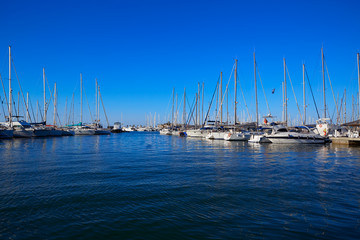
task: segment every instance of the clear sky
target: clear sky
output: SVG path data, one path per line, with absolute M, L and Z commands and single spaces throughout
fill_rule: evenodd
M 136 124 L 145 123 L 145 116 L 157 114 L 162 123 L 171 115 L 171 96 L 173 87 L 181 99 L 185 87 L 190 102 L 192 102 L 199 82 L 205 82 L 205 109 L 207 107 L 221 71 L 224 75 L 224 85 L 228 81 L 235 59 L 238 59 L 238 74 L 250 112 L 255 119 L 253 54 L 255 50 L 260 74 L 272 114 L 280 119 L 282 112 L 282 101 L 281 86 L 284 78 L 283 61 L 285 57 L 299 106 L 303 110 L 302 79 L 302 64 L 305 63 L 319 109 L 322 116 L 323 106 L 321 63 L 321 47 L 323 46 L 327 65 L 335 96 L 340 103 L 346 87 L 347 120 L 352 116 L 352 96 L 358 93 L 356 55 L 360 50 L 360 1 L 224 1 L 176 1 L 136 1 L 22 1 L 0 1 L 0 74 L 8 87 L 8 46 L 12 45 L 12 56 L 24 92 L 29 92 L 35 113 L 37 100 L 42 104 L 42 68 L 44 67 L 51 88 L 57 82 L 59 115 L 64 118 L 66 98 L 70 109 L 71 96 L 75 92 L 75 122 L 80 116 L 80 73 L 83 73 L 84 87 L 92 112 L 95 108 L 95 77 L 99 82 L 102 96 L 110 123 L 121 120 L 126 124 Z M 288 84 L 289 111 L 290 119 L 297 119 L 299 115 L 290 84 Z M 331 116 L 335 109 L 333 95 L 327 78 L 326 98 Z M 268 114 L 261 85 L 258 86 L 260 114 Z M 307 86 L 307 109 L 309 117 L 316 118 L 314 105 Z M 241 118 L 245 113 L 243 97 L 238 89 L 238 114 Z M 87 104 L 84 99 L 84 118 L 86 122 L 91 122 Z M 17 102 L 18 84 L 13 71 L 14 94 Z M 230 84 L 230 98 L 233 98 L 233 79 Z M 233 110 L 233 99 L 228 108 Z M 51 107 L 48 118 L 52 119 Z M 1 88 L 0 95 L 3 100 L 4 96 Z M 1 109 L 0 121 L 4 119 Z M 103 114 L 101 121 L 106 125 Z M 275 87 L 275 94 L 270 93 Z

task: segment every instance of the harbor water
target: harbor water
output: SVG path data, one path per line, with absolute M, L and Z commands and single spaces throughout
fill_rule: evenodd
M 360 239 L 360 148 L 355 148 L 331 145 L 299 145 L 253 144 L 242 142 L 232 142 L 164 136 L 157 133 L 136 132 L 115 134 L 107 136 L 80 136 L 68 137 L 0 140 L 0 239 Z

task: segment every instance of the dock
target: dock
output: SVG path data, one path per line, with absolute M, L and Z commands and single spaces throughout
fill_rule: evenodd
M 331 139 L 333 144 L 340 145 L 356 146 L 360 146 L 360 138 L 356 138 L 340 137 L 332 137 L 329 139 Z

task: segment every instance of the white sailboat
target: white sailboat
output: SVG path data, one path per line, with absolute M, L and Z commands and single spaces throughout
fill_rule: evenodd
M 80 72 L 80 93 L 81 97 L 80 110 L 81 111 L 80 118 L 80 122 L 79 126 L 75 126 L 73 130 L 74 130 L 75 135 L 94 135 L 95 133 L 95 129 L 91 128 L 87 126 L 84 126 L 82 122 L 83 118 L 83 101 L 82 90 L 83 92 L 82 85 L 82 75 Z

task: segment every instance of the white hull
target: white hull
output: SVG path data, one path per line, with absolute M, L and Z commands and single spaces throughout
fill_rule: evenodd
M 208 130 L 187 130 L 186 133 L 187 136 L 190 137 L 204 138 L 211 132 Z
M 321 144 L 325 143 L 326 139 L 316 134 L 307 134 L 288 132 L 283 132 L 285 133 L 280 133 L 272 134 L 265 136 L 272 142 L 270 143 L 279 144 Z
M 221 132 L 211 132 L 207 134 L 206 138 L 212 140 L 224 140 L 225 134 L 227 133 Z
M 224 140 L 229 141 L 246 141 L 250 140 L 250 136 L 252 136 L 248 133 L 226 133 L 224 136 Z
M 160 134 L 163 135 L 172 135 L 172 131 L 168 129 L 162 129 L 161 131 L 160 129 Z
M 95 130 L 93 129 L 75 129 L 74 131 L 75 135 L 95 135 Z
M 263 135 L 261 134 L 257 134 L 255 135 L 251 135 L 249 140 L 248 141 L 248 142 L 253 143 L 271 143 L 271 141 Z

